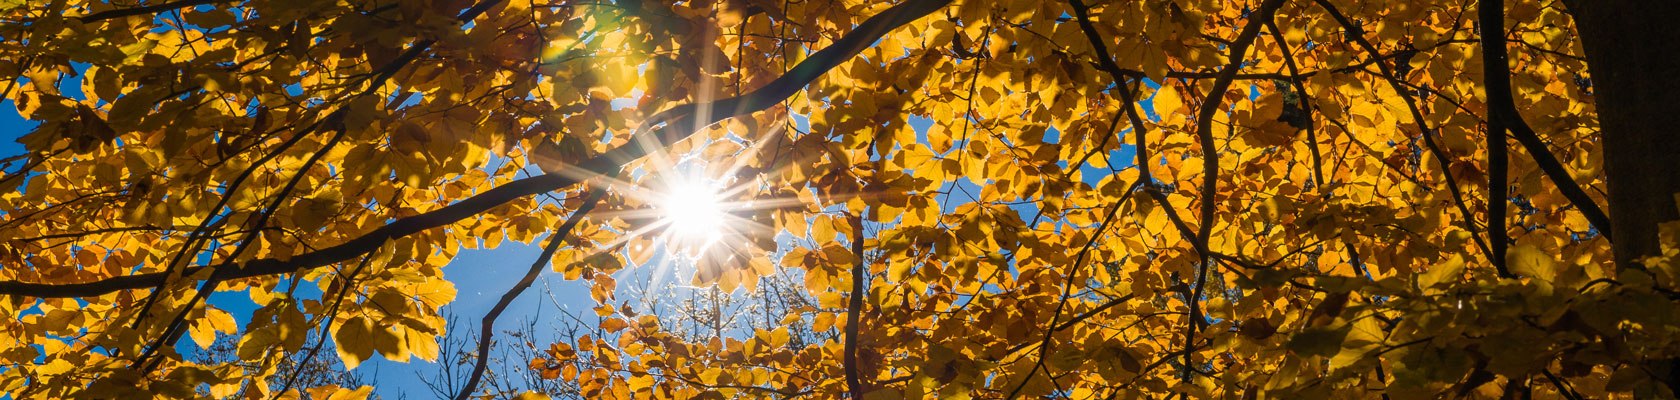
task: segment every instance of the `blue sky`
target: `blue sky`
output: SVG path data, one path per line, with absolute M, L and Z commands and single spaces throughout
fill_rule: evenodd
M 17 138 L 30 131 L 37 123 L 23 119 L 18 113 L 17 108 L 10 99 L 0 101 L 0 158 L 21 154 L 24 152 L 22 145 L 16 142 Z

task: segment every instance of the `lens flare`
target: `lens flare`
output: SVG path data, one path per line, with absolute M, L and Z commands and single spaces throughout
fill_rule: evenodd
M 726 211 L 724 207 L 720 187 L 715 183 L 699 177 L 685 176 L 669 182 L 657 206 L 660 217 L 666 225 L 668 236 L 675 246 L 693 252 L 698 252 L 721 238 L 724 229 Z

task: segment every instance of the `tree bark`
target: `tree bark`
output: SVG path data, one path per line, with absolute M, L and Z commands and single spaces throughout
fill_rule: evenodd
M 1570 2 L 1569 6 L 1582 37 L 1603 136 L 1603 160 L 1607 180 L 1615 257 L 1619 267 L 1630 267 L 1637 258 L 1658 253 L 1657 224 L 1680 219 L 1675 197 L 1680 191 L 1680 138 L 1674 134 L 1680 127 L 1680 30 L 1674 27 L 1675 21 L 1680 21 L 1680 2 L 1669 0 L 1592 0 Z
M 1680 30 L 1672 25 L 1680 19 L 1680 0 L 1575 0 L 1566 3 L 1574 17 L 1581 36 L 1591 78 L 1603 139 L 1603 160 L 1607 180 L 1615 259 L 1619 268 L 1638 268 L 1635 262 L 1638 258 L 1656 254 L 1660 249 L 1657 227 L 1660 223 L 1680 219 L 1676 196 L 1680 191 L 1680 137 L 1674 134 L 1680 127 Z M 1662 381 L 1672 392 L 1680 393 L 1680 360 L 1668 359 L 1646 363 L 1655 378 Z

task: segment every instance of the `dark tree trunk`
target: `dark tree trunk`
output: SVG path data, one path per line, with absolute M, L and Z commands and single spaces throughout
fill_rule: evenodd
M 1680 191 L 1680 137 L 1674 133 L 1680 132 L 1680 24 L 1680 0 L 1575 0 L 1566 3 L 1575 18 L 1587 58 L 1604 142 L 1603 158 L 1609 193 L 1609 206 L 1616 262 L 1621 268 L 1629 268 L 1640 257 L 1656 254 L 1659 249 L 1657 227 L 1659 223 L 1680 219 L 1675 198 Z M 1673 392 L 1680 392 L 1680 359 L 1650 361 L 1646 367 Z
M 1569 4 L 1584 45 L 1604 141 L 1603 161 L 1608 182 L 1609 206 L 1617 265 L 1627 268 L 1638 257 L 1658 254 L 1657 223 L 1680 219 L 1675 197 L 1680 191 L 1680 139 L 1675 133 L 1680 131 L 1680 0 L 1577 0 Z

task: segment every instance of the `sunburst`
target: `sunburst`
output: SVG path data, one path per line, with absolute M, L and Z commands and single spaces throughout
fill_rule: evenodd
M 693 146 L 677 146 L 693 150 L 677 154 L 636 137 L 630 145 L 651 146 L 648 155 L 621 178 L 607 178 L 570 168 L 562 168 L 560 172 L 591 180 L 592 185 L 610 189 L 625 202 L 628 208 L 591 216 L 597 218 L 619 218 L 630 223 L 631 229 L 620 233 L 612 243 L 602 243 L 600 248 L 619 248 L 624 252 L 633 267 L 651 268 L 656 275 L 693 274 L 698 283 L 710 282 L 716 279 L 751 279 L 751 274 L 732 276 L 730 270 L 744 270 L 753 257 L 763 257 L 768 249 L 758 248 L 780 232 L 767 221 L 762 220 L 762 210 L 800 204 L 798 198 L 768 199 L 755 195 L 763 183 L 758 173 L 744 173 L 747 155 L 755 153 L 759 146 L 775 144 L 779 129 L 771 129 L 756 140 L 741 140 L 737 137 L 690 138 Z M 713 141 L 730 140 L 746 146 L 740 151 L 713 159 L 705 158 L 703 150 Z
M 674 171 L 662 179 L 660 190 L 654 191 L 656 198 L 653 207 L 659 220 L 655 223 L 664 226 L 663 238 L 667 246 L 677 253 L 692 258 L 698 257 L 729 232 L 728 219 L 732 210 L 739 205 L 728 204 L 724 198 L 722 183 L 703 175 L 704 168 L 694 168 L 684 171 Z

